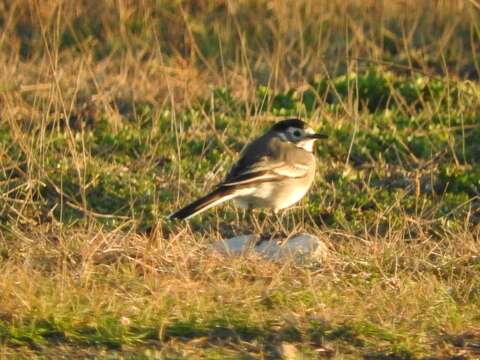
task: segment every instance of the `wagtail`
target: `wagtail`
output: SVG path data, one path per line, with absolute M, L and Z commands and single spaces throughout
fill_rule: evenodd
M 223 202 L 230 200 L 234 200 L 236 206 L 249 209 L 254 208 L 268 208 L 273 209 L 275 213 L 294 204 L 304 197 L 311 186 L 314 178 L 316 163 L 313 152 L 315 140 L 326 138 L 324 134 L 316 133 L 304 122 L 298 119 L 288 119 L 276 123 L 265 134 L 251 142 L 243 151 L 239 160 L 232 168 L 224 180 L 213 189 L 210 193 L 175 212 L 168 217 L 172 219 L 187 219 Z

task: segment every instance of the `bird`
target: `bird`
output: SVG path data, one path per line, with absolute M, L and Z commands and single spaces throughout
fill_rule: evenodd
M 233 200 L 236 206 L 245 209 L 261 208 L 273 210 L 276 215 L 280 210 L 290 207 L 304 197 L 312 185 L 315 176 L 316 160 L 314 154 L 314 144 L 316 140 L 327 138 L 325 134 L 317 133 L 303 120 L 296 118 L 289 118 L 275 123 L 267 132 L 254 140 L 244 148 L 238 161 L 234 164 L 224 180 L 214 187 L 211 192 L 169 215 L 168 218 L 172 220 L 186 220 L 226 201 Z

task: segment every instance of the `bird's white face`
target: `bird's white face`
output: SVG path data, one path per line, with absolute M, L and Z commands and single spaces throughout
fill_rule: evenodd
M 313 152 L 314 144 L 317 139 L 315 132 L 312 128 L 308 127 L 304 128 L 305 129 L 294 127 L 289 127 L 285 132 L 280 134 L 283 139 L 294 143 L 298 147 L 310 152 Z

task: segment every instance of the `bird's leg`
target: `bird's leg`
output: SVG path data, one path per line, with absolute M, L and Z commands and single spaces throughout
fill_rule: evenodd
M 284 213 L 282 212 L 283 213 L 279 215 L 279 211 L 278 210 L 274 210 L 274 215 L 276 219 L 276 221 L 280 228 L 281 233 L 282 231 L 282 236 L 288 236 L 288 232 L 283 223 L 283 218 Z
M 246 207 L 242 207 L 241 210 L 241 214 L 239 217 L 237 214 L 237 221 L 238 229 L 241 231 L 245 230 L 245 224 L 249 224 L 246 226 L 249 227 L 251 226 L 249 225 L 258 226 L 258 223 L 255 217 L 253 212 L 253 208 L 249 205 Z
M 239 208 L 237 212 L 236 213 L 236 220 L 235 231 L 238 232 L 242 233 L 244 230 L 245 226 L 248 222 L 250 217 L 250 213 L 248 208 Z
M 240 215 L 238 211 L 236 214 L 236 218 L 237 226 L 239 226 L 241 221 L 242 222 L 243 222 L 245 218 L 245 211 L 244 209 L 240 209 L 241 212 Z
M 262 214 L 262 218 L 260 219 L 261 223 L 258 224 L 260 232 L 262 236 L 269 236 L 269 234 L 264 234 L 264 230 L 267 224 L 267 232 L 268 230 L 268 215 L 267 217 L 265 213 L 262 209 L 261 216 Z
M 257 225 L 257 221 L 253 212 L 253 208 L 249 205 L 247 207 L 243 208 L 242 217 L 242 222 L 244 223 L 248 222 L 249 225 L 253 225 L 255 228 Z
M 256 215 L 255 216 L 254 212 L 252 208 L 248 208 L 250 209 L 248 210 L 250 215 L 251 223 L 253 223 L 255 231 L 261 234 L 263 230 L 263 222 L 261 225 L 259 222 Z

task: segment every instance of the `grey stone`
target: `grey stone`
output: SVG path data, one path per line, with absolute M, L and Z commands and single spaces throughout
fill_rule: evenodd
M 283 237 L 275 237 L 271 239 L 262 238 L 258 235 L 252 234 L 241 235 L 219 241 L 212 245 L 212 249 L 226 256 L 246 256 L 255 254 L 269 260 L 280 261 L 284 261 L 292 258 L 296 263 L 317 262 L 324 260 L 328 252 L 327 245 L 316 236 L 306 233 L 299 233 L 287 238 Z

